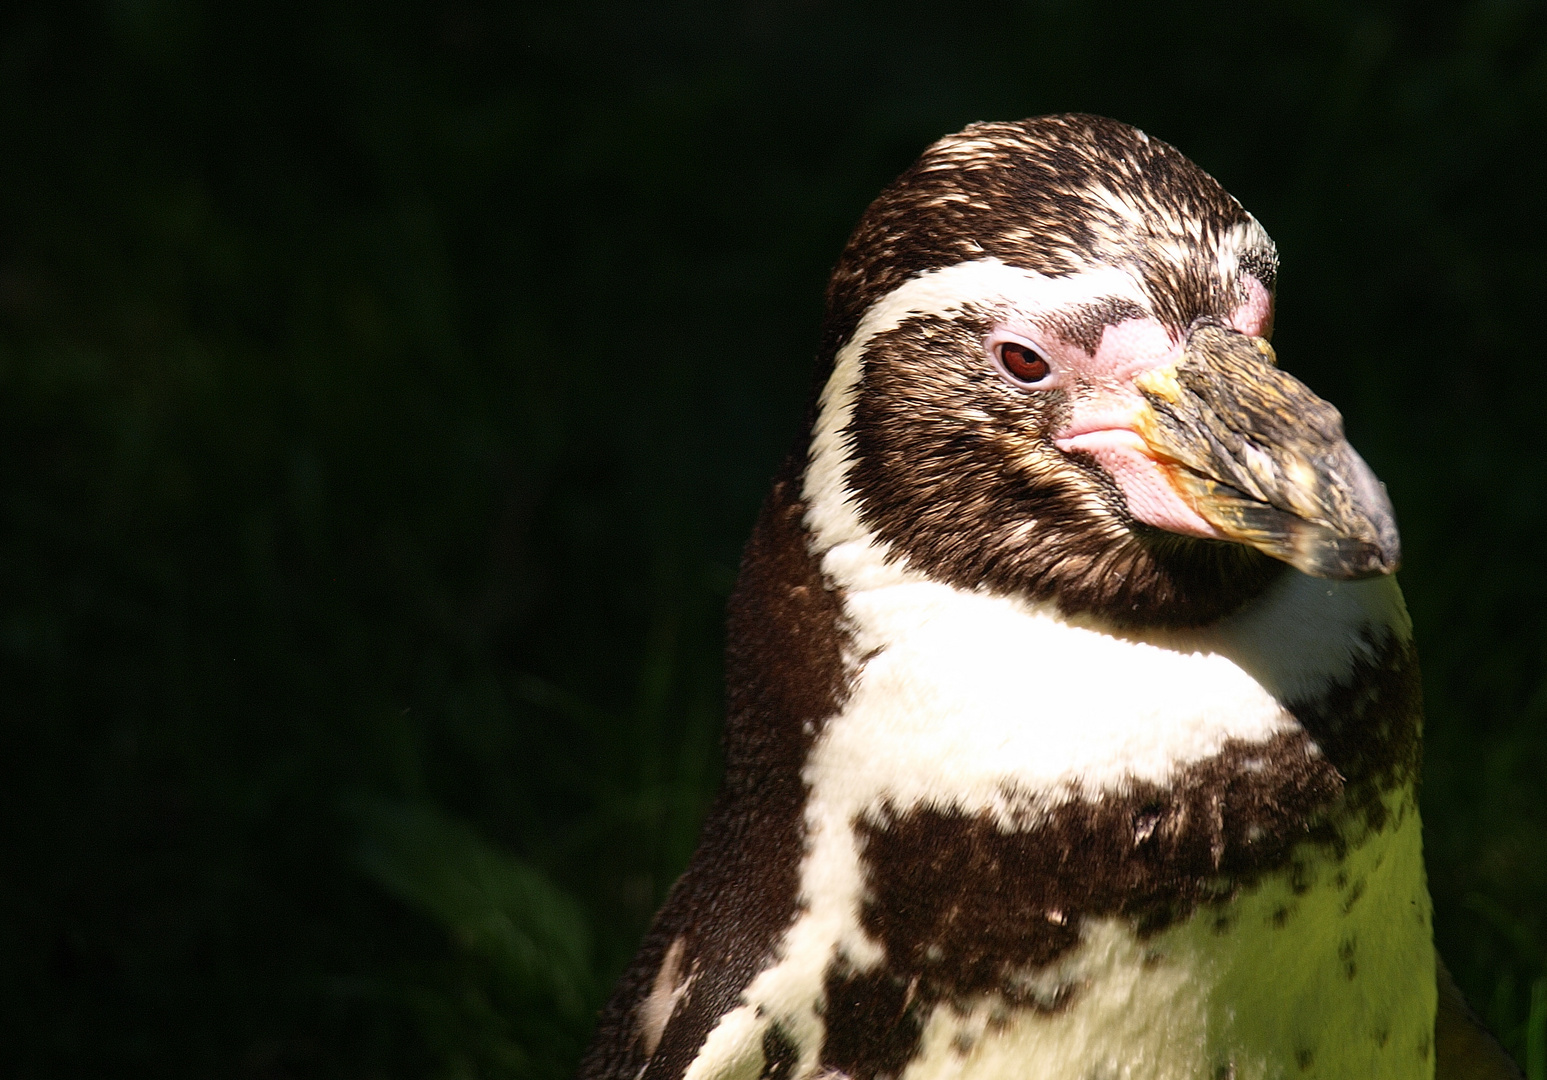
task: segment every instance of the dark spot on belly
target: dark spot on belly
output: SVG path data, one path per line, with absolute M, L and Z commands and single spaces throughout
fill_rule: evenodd
M 1236 1069 L 1233 1062 L 1227 1062 L 1216 1067 L 1213 1074 L 1213 1080 L 1235 1080 L 1236 1076 Z
M 1344 898 L 1341 906 L 1342 914 L 1348 915 L 1364 894 L 1367 886 L 1367 880 L 1362 877 L 1356 880 Z
M 1301 1071 L 1307 1071 L 1314 1065 L 1315 1057 L 1315 1053 L 1314 1049 L 1306 1048 L 1301 1048 L 1295 1052 L 1295 1060 L 1298 1067 Z
M 1342 965 L 1344 977 L 1351 981 L 1357 977 L 1357 962 L 1355 957 L 1357 941 L 1353 936 L 1345 939 L 1339 944 L 1338 957 Z
M 762 1050 L 764 1063 L 759 1080 L 790 1080 L 799 1058 L 799 1049 L 783 1028 L 776 1024 L 771 1026 L 765 1031 L 762 1041 Z
M 1282 929 L 1287 925 L 1290 914 L 1290 909 L 1284 906 L 1280 906 L 1271 913 L 1270 922 L 1275 929 Z

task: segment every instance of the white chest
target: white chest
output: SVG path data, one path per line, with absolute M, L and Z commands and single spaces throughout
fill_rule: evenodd
M 1075 625 L 1013 601 L 961 593 L 907 574 L 886 571 L 869 584 L 854 580 L 844 600 L 855 644 L 853 689 L 841 713 L 828 721 L 807 764 L 806 852 L 801 867 L 801 910 L 772 964 L 746 989 L 743 1006 L 723 1018 L 687 1075 L 692 1079 L 759 1074 L 763 1034 L 773 1026 L 800 1051 L 798 1076 L 834 1068 L 823 1057 L 837 1007 L 825 999 L 835 970 L 877 980 L 900 967 L 898 942 L 878 933 L 876 852 L 866 849 L 865 823 L 915 813 L 976 817 L 1008 837 L 1056 817 L 1059 807 L 1164 785 L 1225 750 L 1303 734 L 1285 704 L 1308 699 L 1345 680 L 1378 640 L 1409 634 L 1399 592 L 1390 580 L 1339 586 L 1291 575 L 1256 607 L 1204 633 L 1122 637 Z M 902 1075 L 909 1077 L 1037 1077 L 1076 1080 L 1306 1076 L 1431 1078 L 1435 974 L 1418 821 L 1410 787 L 1387 792 L 1388 825 L 1339 859 L 1311 845 L 1222 904 L 1206 904 L 1150 935 L 1120 914 L 1070 918 L 1052 902 L 1027 919 L 1054 921 L 1078 939 L 1049 962 L 1010 973 L 1017 992 L 974 986 L 911 1007 L 919 1038 Z M 992 887 L 953 894 L 946 921 L 998 903 L 1015 876 L 1000 873 Z M 885 887 L 922 906 L 938 880 L 909 870 Z M 954 855 L 942 847 L 919 865 L 946 866 Z M 843 579 L 842 547 L 829 552 L 829 571 Z M 1079 851 L 1067 866 L 1047 876 L 1079 876 Z
M 885 798 L 903 807 L 923 801 L 947 801 L 964 809 L 991 809 L 1010 785 L 1027 793 L 1092 792 L 1135 779 L 1163 782 L 1177 765 L 1210 756 L 1228 739 L 1261 741 L 1294 723 L 1271 693 L 1230 658 L 1218 652 L 1178 649 L 1081 628 L 1011 600 L 961 593 L 937 583 L 917 580 L 849 594 L 846 607 L 856 629 L 856 651 L 862 655 L 847 708 L 829 724 L 806 775 L 816 797 L 845 819 Z

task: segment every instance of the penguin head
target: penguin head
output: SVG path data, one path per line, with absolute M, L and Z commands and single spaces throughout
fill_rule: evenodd
M 1288 566 L 1315 576 L 1349 579 L 1390 573 L 1399 561 L 1396 527 L 1383 487 L 1347 442 L 1338 411 L 1276 365 L 1270 339 L 1277 257 L 1267 233 L 1218 183 L 1177 151 L 1127 125 L 1096 117 L 1068 115 L 975 125 L 936 143 L 871 205 L 850 240 L 829 284 L 821 385 L 807 480 L 821 546 L 822 502 L 838 498 L 893 559 L 953 585 L 1052 601 L 1068 614 L 1095 612 L 1119 624 L 1197 625 L 1236 609 Z

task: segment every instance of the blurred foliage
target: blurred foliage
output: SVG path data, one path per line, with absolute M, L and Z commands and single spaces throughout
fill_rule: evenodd
M 10 1076 L 563 1077 L 584 1039 L 589 1017 L 687 856 L 715 781 L 721 609 L 755 508 L 802 411 L 825 274 L 864 204 L 932 138 L 972 121 L 1078 108 L 1124 118 L 1183 148 L 1244 201 L 1281 245 L 1281 361 L 1345 409 L 1353 438 L 1390 486 L 1404 526 L 1407 590 L 1426 666 L 1430 722 L 1424 805 L 1438 938 L 1459 981 L 1514 1051 L 1541 1076 L 1547 1025 L 1547 459 L 1536 438 L 1547 375 L 1536 330 L 1547 274 L 1547 10 L 1537 2 L 1146 4 L 1133 0 L 848 4 L 809 1 L 288 4 L 248 0 L 15 1 L 0 16 L 0 790 L 3 1072 Z
M 455 973 L 464 991 L 450 1002 L 432 986 L 403 995 L 452 1076 L 549 1076 L 564 1071 L 581 1049 L 573 1036 L 585 1030 L 595 990 L 591 985 L 588 932 L 579 909 L 538 870 L 489 845 L 467 826 L 450 820 L 431 806 L 375 800 L 358 801 L 351 809 L 365 836 L 356 858 L 363 869 L 390 891 L 450 931 L 455 949 L 473 962 Z M 377 988 L 390 1001 L 392 988 Z

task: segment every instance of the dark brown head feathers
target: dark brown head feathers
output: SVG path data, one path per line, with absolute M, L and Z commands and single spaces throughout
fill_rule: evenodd
M 870 305 L 910 277 L 927 270 L 987 257 L 1048 275 L 1070 274 L 1097 265 L 1131 265 L 1147 288 L 1155 316 L 1180 329 L 1201 314 L 1214 314 L 1234 303 L 1229 278 L 1193 259 L 1176 259 L 1175 250 L 1226 250 L 1239 267 L 1272 289 L 1277 265 L 1273 245 L 1247 212 L 1209 175 L 1171 146 L 1118 121 L 1084 114 L 1063 114 L 1010 122 L 978 123 L 937 141 L 869 206 L 849 241 L 829 282 L 819 380 Z

